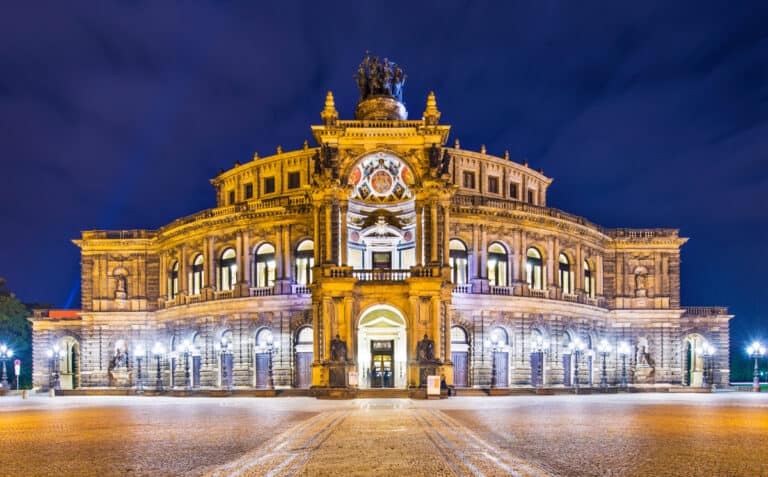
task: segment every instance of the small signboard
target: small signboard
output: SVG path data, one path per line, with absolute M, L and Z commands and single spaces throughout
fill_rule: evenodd
M 440 396 L 440 376 L 430 375 L 427 379 L 427 396 Z
M 349 386 L 356 387 L 359 385 L 358 380 L 358 373 L 356 372 L 349 372 L 348 375 L 348 382 Z
M 15 375 L 18 376 L 20 375 L 21 362 L 20 359 L 16 359 L 14 362 L 14 367 Z

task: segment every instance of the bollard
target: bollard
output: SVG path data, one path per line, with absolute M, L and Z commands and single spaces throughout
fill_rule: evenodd
M 22 390 L 22 399 L 25 400 L 27 399 L 27 390 L 25 389 L 26 390 Z

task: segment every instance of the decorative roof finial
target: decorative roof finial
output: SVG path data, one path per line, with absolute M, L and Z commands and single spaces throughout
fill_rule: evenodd
M 458 138 L 456 138 L 454 144 L 454 148 L 456 149 L 460 149 L 460 142 Z
M 335 124 L 338 119 L 338 113 L 336 109 L 333 95 L 331 91 L 328 91 L 325 101 L 325 107 L 321 114 L 321 118 L 326 126 L 330 126 Z
M 308 140 L 305 139 L 303 143 L 303 148 L 304 150 L 308 150 L 309 149 L 309 145 Z
M 509 150 L 505 150 L 504 157 L 504 159 L 509 160 L 510 160 L 510 154 Z
M 276 154 L 278 154 L 278 155 L 283 153 L 283 150 L 281 145 L 278 145 L 276 149 Z
M 437 107 L 436 97 L 433 91 L 430 91 L 427 100 L 426 109 L 423 115 L 423 117 L 427 125 L 432 126 L 438 124 L 441 114 Z
M 480 151 L 482 154 L 486 154 L 487 148 L 486 150 L 486 146 L 487 145 L 483 144 L 482 143 Z
M 259 155 L 258 152 L 254 152 L 253 159 L 255 161 L 259 159 Z

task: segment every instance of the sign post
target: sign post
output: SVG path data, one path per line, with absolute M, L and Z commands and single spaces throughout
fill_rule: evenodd
M 20 373 L 21 367 L 21 363 L 20 359 L 16 359 L 14 362 L 14 370 L 16 378 L 16 384 L 17 392 L 19 389 Z
M 427 393 L 428 399 L 440 399 L 440 376 L 431 375 L 427 377 Z

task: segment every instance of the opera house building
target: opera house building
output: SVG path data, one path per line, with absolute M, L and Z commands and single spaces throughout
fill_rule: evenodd
M 353 397 L 374 388 L 393 388 L 418 396 L 432 375 L 457 394 L 471 390 L 502 394 L 517 389 L 719 386 L 728 384 L 729 313 L 725 307 L 683 307 L 680 298 L 681 247 L 688 241 L 672 228 L 641 229 L 607 228 L 550 206 L 547 193 L 553 179 L 506 154 L 464 150 L 442 121 L 435 94 L 429 93 L 420 119 L 409 119 L 402 97 L 405 75 L 395 63 L 366 58 L 355 75 L 360 97 L 353 119 L 341 119 L 329 91 L 312 139 L 301 148 L 241 162 L 211 179 L 213 207 L 153 230 L 84 231 L 75 242 L 81 252 L 81 306 L 79 310 L 36 310 L 32 318 L 35 387 L 188 390 L 298 390 L 294 394 Z

